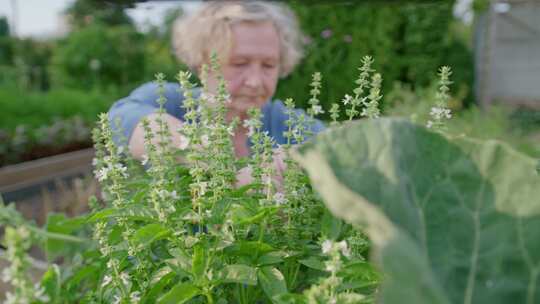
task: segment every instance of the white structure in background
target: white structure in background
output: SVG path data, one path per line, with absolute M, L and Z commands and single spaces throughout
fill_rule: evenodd
M 69 31 L 68 23 L 62 13 L 74 0 L 0 0 L 0 16 L 7 16 L 13 34 L 20 37 L 30 37 L 42 40 L 65 36 Z M 161 25 L 163 20 L 163 16 L 168 9 L 180 6 L 188 13 L 200 6 L 201 0 L 179 0 L 177 1 L 150 1 L 138 3 L 135 8 L 126 10 L 127 14 L 133 18 L 139 30 L 144 30 L 150 25 Z
M 540 109 L 540 0 L 496 0 L 490 5 L 489 10 L 480 16 L 476 25 L 475 51 L 476 95 L 478 101 L 484 108 L 495 102 L 517 106 L 525 106 Z

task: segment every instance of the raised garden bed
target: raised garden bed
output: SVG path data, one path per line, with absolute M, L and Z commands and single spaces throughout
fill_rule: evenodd
M 30 161 L 14 165 L 11 165 L 0 168 L 0 194 L 8 193 L 44 183 L 56 179 L 78 174 L 90 172 L 94 155 L 94 148 L 85 149 Z

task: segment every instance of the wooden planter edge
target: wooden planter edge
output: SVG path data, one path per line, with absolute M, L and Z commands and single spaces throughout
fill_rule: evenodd
M 90 148 L 62 154 L 43 158 L 18 164 L 7 166 L 0 168 L 0 193 L 3 193 L 15 191 L 51 180 L 68 176 L 80 173 L 86 173 L 92 170 L 92 159 L 94 158 L 95 152 L 93 148 Z

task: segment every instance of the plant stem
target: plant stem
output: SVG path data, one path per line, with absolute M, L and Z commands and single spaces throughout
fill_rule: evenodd
M 72 236 L 63 234 L 45 231 L 42 229 L 31 226 L 27 226 L 28 229 L 33 232 L 48 239 L 52 239 L 57 240 L 72 242 L 83 243 L 90 241 L 89 240 L 82 238 Z

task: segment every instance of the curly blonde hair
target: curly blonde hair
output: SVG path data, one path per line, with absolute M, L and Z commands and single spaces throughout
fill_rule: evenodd
M 280 77 L 284 77 L 290 74 L 303 57 L 303 50 L 300 41 L 301 34 L 296 17 L 292 10 L 281 3 L 257 1 L 214 1 L 203 4 L 202 8 L 193 14 L 178 18 L 173 25 L 172 36 L 172 41 L 176 57 L 192 70 L 196 72 L 203 62 L 206 62 L 215 49 L 222 60 L 228 57 L 231 45 L 231 26 L 239 22 L 272 22 L 278 34 L 280 42 Z

